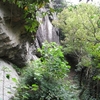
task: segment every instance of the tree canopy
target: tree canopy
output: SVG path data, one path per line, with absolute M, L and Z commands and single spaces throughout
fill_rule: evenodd
M 62 12 L 58 14 L 58 20 L 56 20 L 52 23 L 56 26 L 60 28 L 61 32 L 60 34 L 63 35 L 63 40 L 62 38 L 61 44 L 63 45 L 63 49 L 65 54 L 74 54 L 78 60 L 77 69 L 77 71 L 81 71 L 84 69 L 82 68 L 87 68 L 86 72 L 84 75 L 84 79 L 85 77 L 87 78 L 84 84 L 86 85 L 83 87 L 86 87 L 88 83 L 88 86 L 84 91 L 89 91 L 85 93 L 88 95 L 86 96 L 88 97 L 84 96 L 85 99 L 81 99 L 83 100 L 87 100 L 86 99 L 87 98 L 93 98 L 93 97 L 97 99 L 95 100 L 99 100 L 99 95 L 97 95 L 94 91 L 99 91 L 97 90 L 95 88 L 93 92 L 91 88 L 92 85 L 97 87 L 99 86 L 95 83 L 98 82 L 100 79 L 100 43 L 100 8 L 94 5 L 90 4 L 83 3 L 76 6 L 70 6 L 64 9 L 63 10 Z M 80 73 L 83 74 L 83 72 Z M 88 78 L 88 82 L 87 80 Z M 92 99 L 88 99 L 90 100 Z M 88 94 L 89 93 L 91 94 Z
M 90 4 L 81 4 L 77 6 L 71 6 L 65 9 L 60 13 L 58 15 L 58 20 L 54 21 L 54 24 L 61 29 L 63 34 L 65 37 L 63 41 L 62 42 L 62 43 L 64 47 L 64 52 L 69 53 L 70 53 L 74 52 L 78 58 L 82 59 L 82 57 L 86 57 L 89 60 L 87 56 L 89 56 L 94 52 L 93 47 L 94 47 L 96 51 L 96 48 L 99 48 L 100 36 L 99 34 L 100 30 L 99 26 L 100 26 L 99 12 L 100 12 L 98 7 L 95 6 Z

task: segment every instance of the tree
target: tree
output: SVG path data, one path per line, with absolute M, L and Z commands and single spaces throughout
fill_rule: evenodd
M 87 53 L 91 52 L 89 51 L 91 46 L 88 45 L 90 45 L 95 46 L 93 45 L 99 44 L 100 40 L 99 42 L 100 37 L 99 34 L 100 30 L 99 25 L 99 13 L 98 15 L 99 11 L 100 13 L 99 8 L 96 7 L 96 6 L 89 4 L 81 4 L 77 6 L 71 6 L 65 9 L 60 13 L 58 15 L 58 20 L 54 21 L 53 23 L 62 30 L 62 32 L 65 37 L 63 41 L 61 41 L 64 47 L 64 52 L 67 53 L 72 53 L 76 54 L 76 56 L 80 59 L 84 56 L 88 56 Z
M 78 59 L 77 70 L 78 70 L 82 72 L 81 74 L 85 74 L 83 75 L 82 75 L 85 80 L 84 85 L 85 88 L 83 92 L 84 93 L 85 93 L 84 91 L 88 91 L 90 92 L 86 92 L 87 96 L 87 98 L 93 98 L 93 97 L 97 99 L 98 99 L 100 94 L 99 95 L 99 90 L 97 89 L 98 85 L 97 83 L 100 79 L 100 61 L 99 63 L 100 57 L 100 14 L 99 16 L 100 11 L 99 7 L 97 7 L 91 4 L 79 4 L 81 5 L 73 6 L 69 6 L 69 7 L 64 9 L 61 13 L 58 14 L 58 20 L 56 20 L 52 23 L 58 27 L 59 27 L 63 34 L 62 34 L 64 38 L 63 39 L 61 42 L 62 46 L 63 44 L 64 53 L 67 54 L 74 54 L 77 58 Z M 83 69 L 85 66 L 87 70 L 83 73 Z M 90 89 L 94 86 L 96 87 L 93 92 L 93 89 Z M 86 98 L 84 99 L 81 100 L 86 100 Z M 88 83 L 88 88 L 87 86 Z M 82 77 L 81 78 L 82 80 Z

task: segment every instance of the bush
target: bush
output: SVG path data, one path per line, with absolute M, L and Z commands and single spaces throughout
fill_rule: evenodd
M 63 79 L 67 76 L 66 72 L 67 74 L 69 71 L 70 66 L 68 64 L 64 59 L 64 58 L 63 54 L 61 50 L 61 46 L 58 46 L 58 45 L 54 43 L 50 43 L 50 44 L 46 42 L 45 44 L 44 42 L 42 49 L 39 49 L 40 54 L 41 52 L 42 57 L 35 61 L 30 62 L 29 66 L 25 69 L 22 77 L 20 81 L 19 87 L 17 88 L 17 92 L 14 98 L 14 100 L 68 100 L 68 95 L 66 94 L 67 86 L 65 89 L 64 82 L 65 80 Z

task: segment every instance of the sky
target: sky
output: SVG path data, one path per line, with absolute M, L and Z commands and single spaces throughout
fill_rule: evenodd
M 67 0 L 65 1 L 72 2 L 74 4 L 78 4 L 79 2 L 79 0 Z M 93 4 L 98 5 L 100 5 L 100 0 L 93 0 Z M 88 0 L 82 0 L 82 2 L 86 2 Z M 92 0 L 90 0 L 90 1 L 91 1 Z

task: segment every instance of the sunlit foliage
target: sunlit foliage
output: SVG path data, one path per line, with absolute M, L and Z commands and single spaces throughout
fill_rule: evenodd
M 82 100 L 86 100 L 86 98 L 90 100 L 98 100 L 100 99 L 99 94 L 100 96 L 99 92 L 100 92 L 98 88 L 99 86 L 99 84 L 97 84 L 100 80 L 100 8 L 94 5 L 90 4 L 79 4 L 81 5 L 74 6 L 70 6 L 66 8 L 60 13 L 58 15 L 58 20 L 56 20 L 52 23 L 55 25 L 60 28 L 60 29 L 62 33 L 60 33 L 63 38 L 62 39 L 61 44 L 63 45 L 64 53 L 67 54 L 74 54 L 74 55 L 78 61 L 78 64 L 76 65 L 77 69 L 77 71 L 80 71 L 81 73 L 80 82 L 82 79 L 83 83 L 83 89 L 81 93 L 80 92 L 80 97 L 82 96 Z M 95 88 L 93 89 L 91 88 L 95 86 Z M 88 83 L 88 87 L 87 85 Z M 83 96 L 81 95 L 85 95 Z
M 94 50 L 92 50 L 94 46 L 95 50 L 97 49 L 95 48 L 98 48 L 100 40 L 100 31 L 99 24 L 100 26 L 99 20 L 100 22 L 99 15 L 99 8 L 96 7 L 96 6 L 89 4 L 81 4 L 77 6 L 71 6 L 65 9 L 60 13 L 58 15 L 58 20 L 57 20 L 53 22 L 56 26 L 60 28 L 64 34 L 61 34 L 65 36 L 64 41 L 63 39 L 62 43 L 64 47 L 64 52 L 67 53 L 72 53 L 74 52 L 79 59 L 80 60 L 82 61 L 82 57 L 86 59 L 86 61 L 84 61 L 84 64 L 87 64 L 83 66 L 88 66 L 89 63 L 90 65 L 90 59 L 88 58 Z

